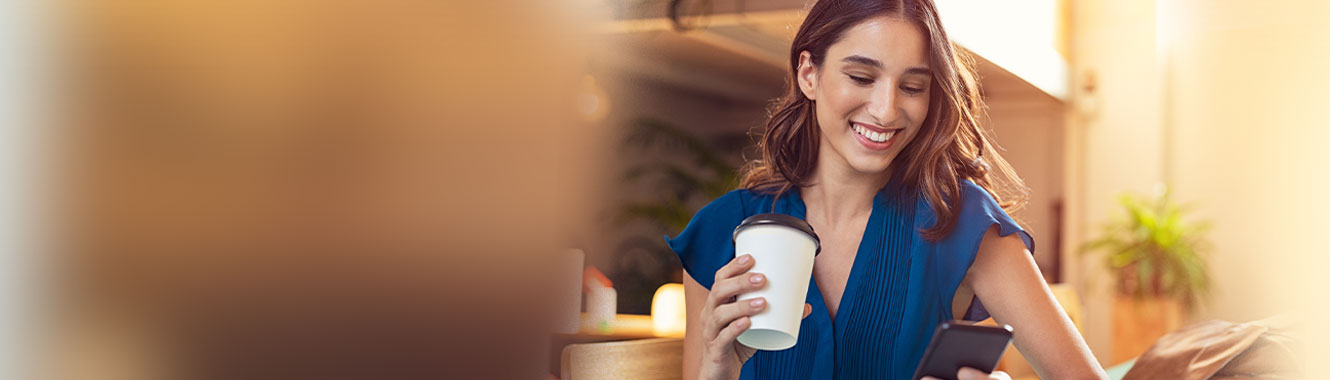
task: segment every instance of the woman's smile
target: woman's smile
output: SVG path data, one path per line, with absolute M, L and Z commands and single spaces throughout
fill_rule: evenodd
M 876 151 L 888 150 L 896 140 L 895 138 L 902 129 L 889 129 L 869 124 L 856 122 L 851 122 L 850 127 L 856 138 L 865 148 Z
M 838 41 L 827 47 L 822 65 L 813 62 L 811 52 L 801 52 L 796 78 L 805 97 L 813 103 L 821 137 L 818 150 L 819 158 L 825 158 L 835 165 L 846 165 L 850 171 L 885 182 L 892 161 L 909 145 L 929 113 L 930 95 L 933 85 L 928 39 L 919 25 L 906 19 L 885 15 L 866 20 L 847 29 Z

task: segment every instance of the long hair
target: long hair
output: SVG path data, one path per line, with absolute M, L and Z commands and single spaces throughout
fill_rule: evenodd
M 989 130 L 979 125 L 984 109 L 970 55 L 953 44 L 942 27 L 936 8 L 931 0 L 820 0 L 810 9 L 791 46 L 787 92 L 773 104 L 759 147 L 761 157 L 748 163 L 743 171 L 741 187 L 755 192 L 780 195 L 789 190 L 808 186 L 817 161 L 820 133 L 813 103 L 799 91 L 797 73 L 801 51 L 808 51 L 815 66 L 823 65 L 828 47 L 840 40 L 845 30 L 871 18 L 882 16 L 894 16 L 913 22 L 927 34 L 932 75 L 929 109 L 919 133 L 890 164 L 901 186 L 923 196 L 937 217 L 937 223 L 922 232 L 925 238 L 936 242 L 951 232 L 959 213 L 960 180 L 968 179 L 986 190 L 1010 214 L 1024 205 L 1029 191 L 1007 162 L 1000 155 Z

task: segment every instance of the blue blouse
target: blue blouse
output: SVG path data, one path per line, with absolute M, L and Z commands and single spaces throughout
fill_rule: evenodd
M 742 366 L 740 379 L 845 379 L 878 378 L 907 379 L 913 374 L 938 323 L 954 319 L 951 301 L 976 255 L 982 237 L 990 227 L 997 224 L 1001 237 L 1017 233 L 1031 252 L 1035 249 L 1033 239 L 997 203 L 992 196 L 968 179 L 961 183 L 960 213 L 954 229 L 942 241 L 928 242 L 919 232 L 935 224 L 937 219 L 924 198 L 888 187 L 876 193 L 870 217 L 833 320 L 815 280 L 810 279 L 806 302 L 812 305 L 812 313 L 802 321 L 796 346 L 782 351 L 759 351 Z M 731 235 L 735 227 L 748 216 L 770 211 L 805 218 L 806 206 L 795 190 L 776 197 L 737 189 L 718 198 L 696 213 L 684 231 L 667 242 L 680 258 L 683 267 L 693 279 L 710 290 L 717 270 L 736 257 Z M 982 320 L 989 315 L 976 297 L 963 319 Z

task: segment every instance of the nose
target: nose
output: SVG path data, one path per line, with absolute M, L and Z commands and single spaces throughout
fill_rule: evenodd
M 886 125 L 896 120 L 902 112 L 898 103 L 899 99 L 899 95 L 895 90 L 895 85 L 891 86 L 881 86 L 875 88 L 869 101 L 867 112 L 881 125 Z

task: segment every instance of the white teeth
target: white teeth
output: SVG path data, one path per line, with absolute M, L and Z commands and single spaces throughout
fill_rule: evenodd
M 872 131 L 864 127 L 858 125 L 854 125 L 855 132 L 867 138 L 871 141 L 877 142 L 879 143 L 884 142 L 893 137 L 896 132 L 895 130 L 886 132 L 884 133 Z

